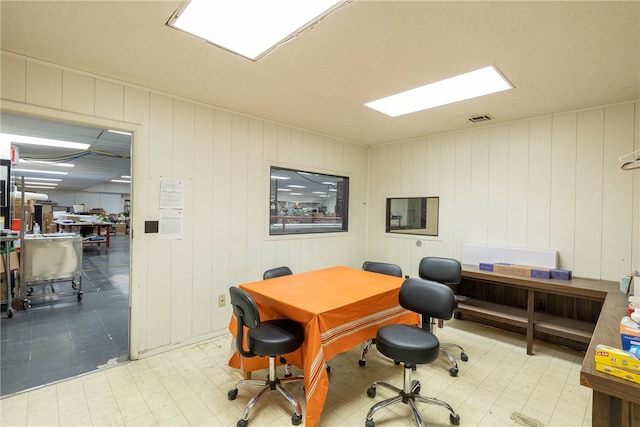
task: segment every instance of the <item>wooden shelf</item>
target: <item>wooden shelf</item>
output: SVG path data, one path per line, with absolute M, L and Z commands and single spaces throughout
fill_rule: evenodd
M 457 312 L 462 315 L 467 314 L 472 316 L 510 325 L 525 328 L 527 327 L 527 313 L 525 309 L 521 309 L 513 307 L 471 298 L 467 298 L 463 301 L 459 301 Z

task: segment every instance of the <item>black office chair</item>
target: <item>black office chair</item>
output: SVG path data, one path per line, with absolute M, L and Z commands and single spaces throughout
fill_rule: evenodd
M 277 267 L 266 270 L 263 274 L 263 280 L 289 275 L 293 274 L 290 268 L 286 266 L 280 266 L 282 267 Z
M 276 390 L 285 397 L 294 408 L 294 413 L 291 419 L 293 425 L 299 425 L 302 420 L 302 411 L 299 401 L 281 385 L 288 382 L 304 380 L 302 376 L 293 376 L 282 378 L 276 378 L 275 360 L 277 356 L 293 352 L 302 346 L 304 339 L 304 331 L 303 326 L 296 322 L 288 319 L 276 319 L 261 322 L 259 312 L 256 304 L 251 296 L 237 287 L 230 287 L 230 299 L 234 314 L 237 320 L 236 349 L 244 357 L 269 356 L 269 372 L 267 380 L 240 380 L 228 393 L 228 400 L 235 400 L 238 393 L 238 387 L 242 385 L 261 386 L 262 390 L 249 401 L 244 410 L 242 418 L 237 422 L 237 427 L 247 427 L 249 414 L 253 407 L 262 396 L 271 391 Z M 248 349 L 244 348 L 244 326 L 248 327 L 246 341 Z
M 461 265 L 459 261 L 451 258 L 433 257 L 425 257 L 421 259 L 419 266 L 419 277 L 423 279 L 438 282 L 447 285 L 456 285 L 460 283 L 462 278 Z M 465 362 L 468 361 L 468 357 L 461 346 L 451 343 L 440 343 L 440 352 L 447 357 L 452 366 L 449 370 L 450 376 L 457 376 L 458 372 L 458 366 L 456 360 L 445 348 L 449 348 L 456 347 L 460 352 L 460 359 Z M 429 321 L 431 332 L 434 332 L 435 318 L 430 318 Z M 457 296 L 456 298 L 456 309 L 457 307 Z M 423 318 L 423 323 L 427 320 Z
M 376 334 L 376 347 L 378 351 L 404 366 L 404 380 L 402 389 L 381 381 L 375 381 L 367 391 L 367 395 L 373 399 L 376 395 L 377 386 L 382 386 L 393 390 L 397 395 L 377 403 L 371 407 L 366 416 L 365 427 L 374 427 L 373 415 L 380 409 L 384 408 L 396 403 L 408 404 L 418 426 L 425 427 L 424 422 L 416 407 L 417 402 L 434 404 L 447 408 L 450 412 L 450 423 L 456 425 L 460 424 L 460 417 L 449 404 L 439 399 L 426 397 L 419 394 L 421 386 L 417 380 L 412 380 L 411 375 L 417 364 L 431 363 L 437 360 L 439 356 L 439 342 L 437 337 L 427 328 L 409 325 L 392 324 L 381 327 Z M 423 319 L 430 318 L 448 319 L 452 317 L 456 304 L 455 295 L 449 287 L 440 283 L 414 278 L 410 278 L 405 280 L 401 286 L 399 294 L 399 302 L 402 307 L 421 314 Z
M 395 264 L 381 262 L 365 261 L 363 264 L 362 269 L 366 271 L 389 275 L 389 276 L 402 277 L 402 271 L 401 267 Z M 372 344 L 375 344 L 375 339 L 370 339 L 365 342 L 362 349 L 359 364 L 361 366 L 366 366 L 366 356 Z

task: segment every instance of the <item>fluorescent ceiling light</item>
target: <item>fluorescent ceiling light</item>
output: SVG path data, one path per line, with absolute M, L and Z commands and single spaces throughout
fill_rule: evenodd
M 283 191 L 288 192 L 293 191 L 290 189 L 280 188 L 276 189 L 279 191 Z
M 190 0 L 183 9 L 179 11 L 169 20 L 168 25 L 195 35 L 227 50 L 252 60 L 256 60 L 298 35 L 306 28 L 319 21 L 336 8 L 344 0 L 270 0 L 238 0 L 228 1 Z
M 33 177 L 25 177 L 25 179 L 37 181 L 50 181 L 59 182 L 63 180 L 59 178 L 51 178 Z
M 108 132 L 112 133 L 125 135 L 130 136 L 131 134 L 131 132 L 120 131 L 114 130 L 109 129 Z
M 25 180 L 24 184 L 27 185 L 38 185 L 55 187 L 58 186 L 58 183 L 44 182 L 37 182 L 27 181 Z
M 54 189 L 56 188 L 42 185 L 24 185 L 24 188 L 30 188 L 47 189 Z
M 304 195 L 301 193 L 290 193 L 290 195 L 300 196 Z
M 67 172 L 54 171 L 42 170 L 37 170 L 16 168 L 12 170 L 16 172 L 31 173 L 45 174 L 62 175 L 66 175 L 69 173 Z
M 123 175 L 120 177 L 126 179 L 131 179 L 131 176 Z
M 48 166 L 69 167 L 74 167 L 74 164 L 68 163 L 62 163 L 50 161 L 38 160 L 31 160 L 19 159 L 19 164 L 25 163 L 28 164 L 39 164 L 37 165 L 43 164 Z
M 364 104 L 366 106 L 390 116 L 394 117 L 477 97 L 514 88 L 501 74 L 495 67 L 489 66 L 483 68 L 416 88 Z
M 288 187 L 295 188 L 305 188 L 307 187 L 303 185 L 299 185 L 291 184 L 293 185 L 288 185 Z
M 271 175 L 271 179 L 277 179 L 286 180 L 290 179 L 289 177 L 285 177 L 281 176 Z
M 132 181 L 124 180 L 113 179 L 109 182 L 121 183 L 125 183 L 130 184 L 131 182 Z
M 42 145 L 50 147 L 64 148 L 68 148 L 80 150 L 85 150 L 89 148 L 90 144 L 81 143 L 58 140 L 43 138 L 11 134 L 1 133 L 0 138 L 4 141 L 8 142 L 11 144 L 19 144 Z

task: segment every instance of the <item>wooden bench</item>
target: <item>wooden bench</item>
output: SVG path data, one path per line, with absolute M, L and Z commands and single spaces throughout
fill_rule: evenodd
M 558 341 L 585 351 L 590 341 L 603 303 L 609 291 L 618 287 L 616 282 L 585 279 L 559 280 L 516 276 L 479 270 L 475 265 L 463 265 L 462 280 L 455 291 L 460 297 L 456 317 L 479 321 L 510 330 L 523 331 L 527 337 L 527 354 L 533 354 L 533 341 L 536 336 L 554 341 Z
M 594 351 L 596 345 L 602 344 L 620 348 L 619 321 L 626 314 L 627 296 L 621 293 L 617 282 L 576 278 L 569 281 L 513 276 L 479 270 L 477 266 L 463 265 L 463 281 L 458 287 L 461 297 L 458 306 L 458 317 L 467 317 L 510 329 L 515 327 L 526 330 L 527 340 L 527 354 L 533 354 L 533 338 L 538 333 L 575 343 L 582 343 L 586 350 L 580 373 L 580 384 L 593 389 L 592 403 L 592 427 L 611 427 L 615 426 L 630 427 L 640 425 L 640 385 L 595 370 Z M 535 307 L 538 301 L 552 302 L 552 307 Z

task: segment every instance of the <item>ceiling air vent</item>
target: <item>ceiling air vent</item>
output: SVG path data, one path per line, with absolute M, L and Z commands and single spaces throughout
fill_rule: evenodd
M 493 117 L 489 115 L 481 115 L 479 116 L 475 116 L 468 119 L 470 122 L 475 123 L 483 122 L 493 120 Z

